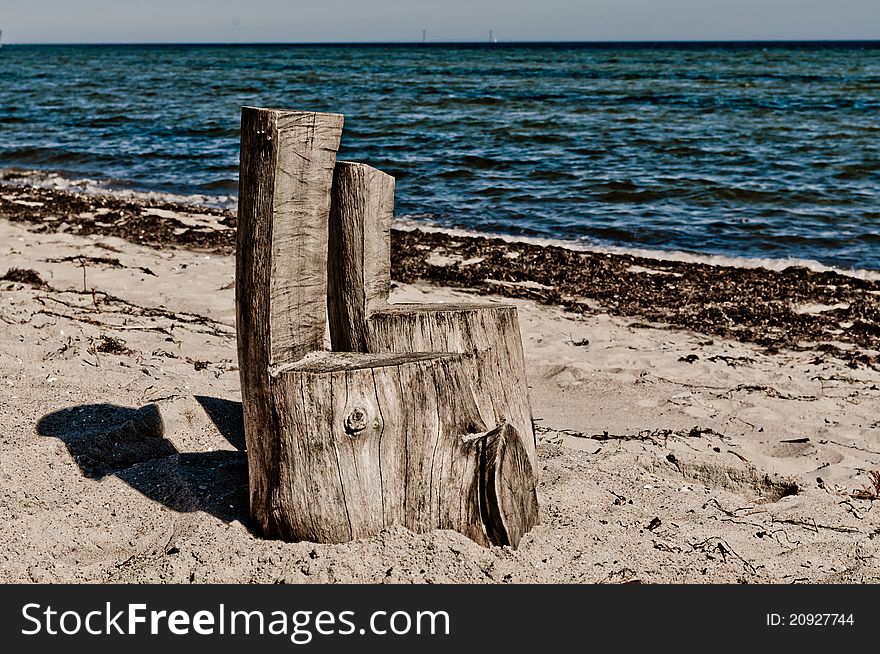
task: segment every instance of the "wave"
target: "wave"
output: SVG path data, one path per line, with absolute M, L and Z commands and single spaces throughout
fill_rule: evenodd
M 133 123 L 134 119 L 130 116 L 122 114 L 115 114 L 111 115 L 97 115 L 87 120 L 87 125 L 94 127 L 112 126 Z
M 237 191 L 238 187 L 238 177 L 234 178 L 222 178 L 201 184 L 199 187 L 207 191 Z
M 54 147 L 25 146 L 3 151 L 3 158 L 23 163 L 40 165 L 44 164 L 75 165 L 105 165 L 117 163 L 118 157 L 106 154 L 66 150 L 62 148 Z
M 69 178 L 55 171 L 10 169 L 0 169 L 0 185 L 30 186 L 40 188 L 92 195 L 108 195 L 121 198 L 141 200 L 152 203 L 171 203 L 204 206 L 233 211 L 237 206 L 237 199 L 236 195 L 204 194 L 182 194 L 154 191 L 143 191 L 120 187 L 118 182 L 110 180 L 99 180 L 88 178 Z

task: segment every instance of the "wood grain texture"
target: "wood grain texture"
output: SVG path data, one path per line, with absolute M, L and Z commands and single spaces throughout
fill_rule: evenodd
M 342 127 L 342 116 L 247 108 L 242 111 L 242 142 L 236 274 L 236 308 L 239 358 L 250 480 L 252 520 L 265 536 L 322 542 L 344 542 L 373 535 L 393 524 L 421 532 L 439 528 L 457 530 L 479 543 L 515 546 L 538 518 L 534 471 L 530 461 L 534 447 L 515 308 L 499 306 L 389 306 L 390 234 L 394 179 L 366 165 L 334 162 Z M 333 349 L 353 351 L 322 352 L 329 309 Z
M 276 112 L 274 137 L 277 141 L 272 227 L 271 254 L 270 320 L 271 364 L 295 360 L 309 351 L 322 349 L 326 325 L 327 262 L 328 219 L 333 172 L 343 124 L 342 115 L 334 114 Z
M 316 114 L 244 107 L 242 111 L 238 222 L 236 250 L 236 322 L 246 437 L 248 446 L 252 506 L 263 506 L 266 502 L 268 479 L 276 477 L 279 461 L 257 445 L 276 438 L 278 427 L 267 379 L 270 366 L 301 358 L 306 352 L 322 348 L 326 321 L 326 239 L 329 210 L 329 192 L 342 126 L 342 115 Z
M 344 542 L 373 535 L 396 523 L 419 533 L 439 528 L 455 530 L 482 544 L 517 545 L 522 534 L 537 522 L 537 504 L 533 474 L 519 437 L 509 424 L 487 432 L 469 391 L 467 356 L 450 354 L 368 355 L 321 353 L 277 372 L 271 382 L 274 407 L 278 407 L 279 439 L 262 444 L 271 450 L 265 456 L 279 460 L 278 476 L 271 482 L 267 511 L 254 513 L 264 534 L 292 540 Z
M 536 447 L 516 307 L 483 303 L 463 304 L 387 305 L 390 282 L 390 234 L 393 206 L 394 178 L 363 164 L 339 161 L 334 174 L 330 220 L 328 305 L 332 350 L 379 353 L 402 352 L 449 352 L 474 354 L 470 359 L 474 395 L 482 417 L 489 424 L 511 423 L 520 435 L 531 463 L 536 466 Z
M 329 232 L 328 307 L 331 339 L 333 350 L 366 352 L 366 319 L 371 312 L 386 305 L 390 289 L 390 235 L 394 198 L 394 178 L 365 164 L 349 162 L 337 162 L 334 175 L 331 203 Z
M 394 304 L 372 313 L 367 322 L 367 351 L 376 353 L 405 351 L 422 352 L 448 352 L 469 354 L 467 364 L 470 368 L 471 388 L 482 419 L 488 425 L 511 424 L 520 436 L 529 460 L 536 471 L 536 444 L 524 365 L 522 345 L 516 308 L 512 306 L 488 304 L 472 305 L 445 305 Z
M 494 544 L 517 547 L 522 537 L 539 522 L 538 506 L 534 487 L 522 482 L 532 476 L 532 465 L 517 433 L 509 424 L 498 426 L 482 440 L 481 467 L 481 487 L 484 504 L 483 511 L 489 540 Z

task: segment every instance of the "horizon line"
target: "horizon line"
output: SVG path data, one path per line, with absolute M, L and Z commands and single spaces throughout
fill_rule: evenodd
M 880 37 L 876 38 L 770 38 L 688 39 L 620 39 L 578 40 L 562 39 L 540 40 L 529 39 L 519 40 L 446 40 L 424 41 L 419 40 L 333 41 L 123 41 L 115 42 L 111 41 L 31 42 L 27 41 L 19 42 L 14 41 L 3 43 L 3 46 L 201 46 L 395 46 L 404 45 L 425 46 L 448 45 L 481 45 L 485 46 L 528 45 L 707 45 L 729 44 L 734 45 L 758 45 L 825 44 L 880 44 Z

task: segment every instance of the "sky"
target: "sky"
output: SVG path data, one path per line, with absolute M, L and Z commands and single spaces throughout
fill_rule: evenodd
M 490 30 L 499 41 L 536 40 L 751 40 L 802 39 L 880 39 L 880 0 L 394 0 L 0 0 L 0 25 L 5 43 L 277 42 L 308 42 L 421 41 L 423 29 L 429 41 L 488 41 Z

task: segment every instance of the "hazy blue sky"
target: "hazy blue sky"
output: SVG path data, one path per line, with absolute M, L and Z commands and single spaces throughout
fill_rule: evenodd
M 93 42 L 358 41 L 420 41 L 422 28 L 427 30 L 429 40 L 487 40 L 491 29 L 499 40 L 768 39 L 801 39 L 880 38 L 880 0 L 433 0 L 138 0 L 0 0 L 0 25 L 5 43 Z

